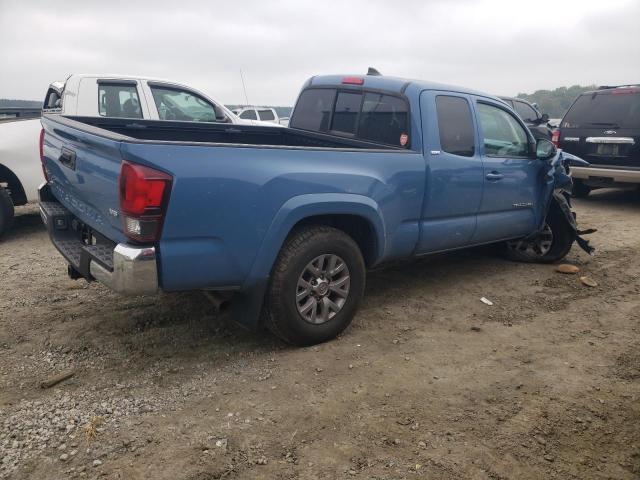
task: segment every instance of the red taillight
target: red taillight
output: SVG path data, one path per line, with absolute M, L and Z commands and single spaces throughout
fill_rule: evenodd
M 342 84 L 363 85 L 364 83 L 364 79 L 360 77 L 344 77 L 342 80 Z
M 553 131 L 551 140 L 554 145 L 559 148 L 560 135 L 560 131 L 561 130 L 557 129 Z
M 141 242 L 152 242 L 158 240 L 162 225 L 172 181 L 172 177 L 166 173 L 144 166 L 123 161 L 121 168 L 119 183 L 120 197 L 120 207 L 123 219 L 124 233 L 133 240 Z
M 44 136 L 45 132 L 44 129 L 41 129 L 39 140 L 39 151 L 41 164 L 44 177 L 48 183 L 49 179 L 45 166 L 44 159 Z

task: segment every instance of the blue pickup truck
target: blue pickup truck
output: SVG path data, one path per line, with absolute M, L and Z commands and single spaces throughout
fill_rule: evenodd
M 202 289 L 220 298 L 232 298 L 230 312 L 248 328 L 264 325 L 287 342 L 305 346 L 333 338 L 349 325 L 363 296 L 367 269 L 387 262 L 473 246 L 501 242 L 510 257 L 528 262 L 555 262 L 565 257 L 576 239 L 584 246 L 562 187 L 571 190 L 563 156 L 548 140 L 536 140 L 511 108 L 495 97 L 457 87 L 376 75 L 354 76 L 316 76 L 306 82 L 295 105 L 288 128 L 108 118 L 44 115 L 41 154 L 47 182 L 40 189 L 40 211 L 55 246 L 67 260 L 70 277 L 98 281 L 125 295 Z

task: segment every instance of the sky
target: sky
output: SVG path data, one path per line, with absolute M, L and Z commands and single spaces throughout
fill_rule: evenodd
M 317 74 L 344 73 L 364 74 L 370 65 L 388 75 L 459 85 L 502 96 L 572 85 L 640 83 L 640 0 L 341 0 L 245 0 L 122 1 L 118 0 L 0 0 L 0 98 L 42 100 L 48 84 L 74 73 L 127 74 L 162 78 L 188 84 L 227 104 L 246 103 L 239 71 L 244 75 L 249 104 L 292 105 L 305 79 Z

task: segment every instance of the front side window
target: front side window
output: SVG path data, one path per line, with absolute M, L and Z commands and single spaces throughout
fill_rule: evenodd
M 322 89 L 314 88 L 303 91 L 300 96 L 295 107 L 290 123 L 290 127 L 306 130 L 321 132 L 327 132 L 329 128 L 329 124 L 336 90 L 332 89 Z
M 522 119 L 527 122 L 535 122 L 538 117 L 537 112 L 529 105 L 523 102 L 516 101 L 514 102 L 515 110 Z
M 479 123 L 481 128 L 485 154 L 490 156 L 511 157 L 527 157 L 528 153 L 528 137 L 525 130 L 513 116 L 504 110 L 494 106 L 483 103 L 478 103 L 477 106 Z
M 356 132 L 357 122 L 362 100 L 362 93 L 346 92 L 338 92 L 331 129 L 332 131 L 350 134 L 355 134 Z
M 359 122 L 358 133 L 358 137 L 367 140 L 397 146 L 408 147 L 409 114 L 407 105 L 405 101 L 398 97 L 378 93 L 368 92 L 365 95 Z
M 264 121 L 271 121 L 275 120 L 275 117 L 273 111 L 269 109 L 265 109 L 263 110 L 259 110 L 260 119 Z
M 475 153 L 475 140 L 472 117 L 470 107 L 466 99 L 459 97 L 440 95 L 436 97 L 436 105 L 441 149 L 445 152 L 461 156 L 472 157 Z
M 250 109 L 241 113 L 240 118 L 242 119 L 253 120 L 257 120 L 256 110 Z
M 171 88 L 152 86 L 151 90 L 160 120 L 172 120 L 198 122 L 224 122 L 228 120 L 221 111 L 217 112 L 215 106 L 201 97 L 189 91 L 175 88 Z
M 119 118 L 142 118 L 142 113 L 137 89 L 135 85 L 99 84 L 98 92 L 99 112 L 100 116 Z

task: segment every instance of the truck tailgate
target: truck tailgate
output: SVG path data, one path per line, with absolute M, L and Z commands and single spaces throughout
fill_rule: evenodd
M 124 242 L 126 238 L 123 232 L 119 211 L 118 182 L 121 165 L 120 140 L 100 136 L 98 129 L 66 119 L 64 124 L 57 121 L 53 116 L 43 116 L 42 123 L 45 132 L 43 149 L 44 163 L 48 175 L 51 192 L 60 203 L 83 222 L 114 242 Z

